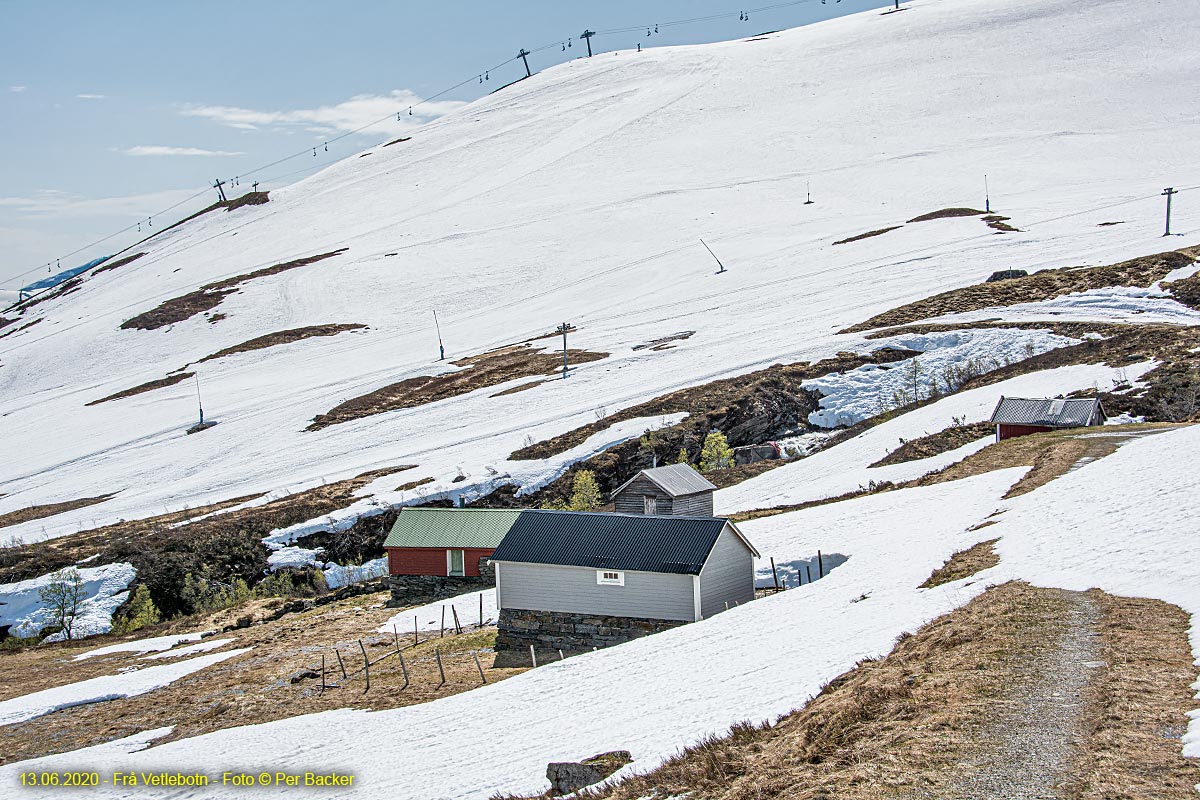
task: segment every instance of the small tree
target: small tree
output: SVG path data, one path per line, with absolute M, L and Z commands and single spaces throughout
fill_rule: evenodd
M 732 467 L 734 463 L 733 453 L 724 434 L 719 431 L 711 431 L 705 438 L 700 457 L 700 471 L 706 473 L 714 470 Z
M 135 631 L 161 621 L 161 616 L 150 594 L 149 588 L 143 584 L 139 584 L 134 591 L 129 601 L 128 607 L 124 615 L 113 623 L 113 632 L 120 634 Z
M 589 470 L 580 470 L 575 476 L 572 487 L 572 494 L 568 504 L 568 509 L 575 511 L 592 511 L 600 507 L 603 503 L 603 497 L 593 472 Z
M 675 463 L 680 464 L 689 464 L 690 460 L 686 448 L 681 447 L 677 458 Z
M 73 627 L 83 595 L 83 581 L 78 571 L 73 568 L 64 568 L 54 575 L 52 581 L 39 589 L 39 597 L 51 614 L 54 625 L 62 630 L 68 640 L 73 639 Z

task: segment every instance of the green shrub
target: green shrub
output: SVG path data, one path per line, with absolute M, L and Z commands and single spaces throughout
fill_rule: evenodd
M 149 588 L 144 584 L 139 584 L 134 591 L 129 600 L 123 615 L 114 620 L 112 632 L 116 634 L 122 634 L 132 632 L 148 626 L 156 624 L 161 621 L 161 615 L 151 596 Z
M 700 472 L 706 473 L 714 470 L 728 468 L 734 465 L 733 453 L 724 434 L 718 431 L 712 431 L 705 438 L 700 457 Z

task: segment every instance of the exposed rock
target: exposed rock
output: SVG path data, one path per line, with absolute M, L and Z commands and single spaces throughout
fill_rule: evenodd
M 551 784 L 551 796 L 565 795 L 598 783 L 633 761 L 630 751 L 619 750 L 596 755 L 579 762 L 553 762 L 548 765 L 546 775 Z

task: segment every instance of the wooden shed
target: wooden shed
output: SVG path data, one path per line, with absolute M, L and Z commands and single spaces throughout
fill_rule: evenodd
M 1099 398 L 1018 398 L 1001 396 L 990 420 L 996 426 L 996 441 L 1042 432 L 1059 429 L 1103 425 L 1107 417 Z
M 531 646 L 548 654 L 586 652 L 712 616 L 754 599 L 754 558 L 759 554 L 733 523 L 723 519 L 635 514 L 528 510 L 522 512 L 491 558 L 496 571 L 499 632 L 496 645 L 497 665 L 529 664 Z
M 480 561 L 491 556 L 519 514 L 520 510 L 441 508 L 404 508 L 400 513 L 384 544 L 388 557 L 389 576 L 481 577 Z
M 612 497 L 616 513 L 712 517 L 714 512 L 713 493 L 716 487 L 688 464 L 675 464 L 643 470 L 614 491 Z

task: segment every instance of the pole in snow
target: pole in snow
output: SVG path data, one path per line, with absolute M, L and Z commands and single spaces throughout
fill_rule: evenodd
M 989 192 L 987 175 L 984 173 L 985 195 L 985 212 L 990 213 L 990 196 Z
M 439 361 L 445 358 L 443 342 L 440 333 L 440 326 L 439 326 L 436 314 L 436 310 L 433 310 L 433 315 L 435 323 L 435 329 L 437 333 L 439 345 L 439 350 L 440 354 Z
M 522 58 L 523 63 L 527 73 L 527 77 L 531 77 L 531 72 L 530 68 L 528 64 L 527 57 L 529 53 L 525 48 L 521 48 L 518 55 Z
M 567 379 L 568 370 L 567 333 L 573 328 L 567 323 L 565 322 L 560 325 L 556 332 L 561 333 L 563 338 L 563 379 Z
M 588 53 L 588 57 L 592 57 L 592 51 L 590 43 L 590 38 L 596 34 L 592 31 L 586 30 L 579 36 L 586 41 L 587 45 Z
M 216 188 L 219 194 L 220 202 L 226 202 L 226 196 L 223 190 L 223 185 L 226 183 L 219 178 L 214 181 L 214 188 Z
M 723 274 L 726 270 L 721 262 L 705 242 L 701 238 L 700 241 L 701 243 L 717 262 L 720 268 L 716 274 Z
M 811 186 L 810 181 L 806 181 L 806 200 L 804 204 L 813 204 L 813 201 L 811 199 Z
M 200 392 L 200 387 L 198 375 L 195 376 L 195 381 L 199 412 L 199 424 L 201 428 L 204 424 L 204 420 L 202 404 Z
M 1166 224 L 1164 236 L 1171 236 L 1170 226 L 1172 203 L 1172 199 L 1173 195 L 1177 194 L 1178 190 L 1168 187 L 1161 194 L 1167 198 L 1166 211 Z

